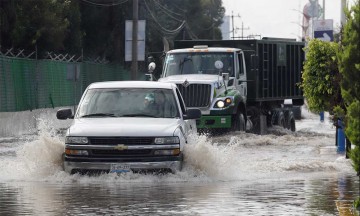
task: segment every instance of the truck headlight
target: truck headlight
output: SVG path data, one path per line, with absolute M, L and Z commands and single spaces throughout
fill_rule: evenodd
M 232 101 L 232 99 L 230 98 L 226 98 L 225 101 L 225 105 L 227 106 L 231 105 Z
M 228 97 L 224 98 L 219 98 L 218 101 L 217 100 L 214 106 L 214 108 L 224 108 L 229 106 L 232 105 L 233 101 L 233 97 Z
M 70 144 L 88 144 L 88 138 L 86 137 L 75 137 L 67 136 L 65 139 L 65 143 Z
M 154 143 L 157 144 L 175 144 L 180 143 L 179 137 L 175 136 L 173 137 L 159 137 L 155 138 Z
M 216 102 L 216 106 L 219 108 L 223 108 L 225 105 L 224 101 L 220 100 Z

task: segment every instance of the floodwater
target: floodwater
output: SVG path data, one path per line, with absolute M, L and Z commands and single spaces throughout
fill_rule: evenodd
M 186 147 L 185 165 L 182 171 L 176 174 L 167 174 L 157 175 L 133 173 L 109 174 L 94 176 L 69 175 L 62 170 L 61 156 L 64 146 L 63 142 L 64 138 L 58 131 L 65 126 L 54 119 L 54 114 L 38 119 L 36 132 L 31 131 L 27 134 L 0 137 L 0 215 L 354 215 L 358 213 L 352 208 L 352 202 L 359 194 L 359 179 L 345 155 L 336 153 L 335 138 L 335 129 L 327 119 L 323 124 L 317 116 L 303 110 L 304 119 L 297 123 L 297 132 L 292 132 L 279 128 L 272 129 L 268 135 L 260 136 L 252 134 L 234 133 L 216 137 L 198 136 L 191 137 L 191 141 Z M 20 119 L 7 127 L 15 129 L 17 124 L 27 124 Z

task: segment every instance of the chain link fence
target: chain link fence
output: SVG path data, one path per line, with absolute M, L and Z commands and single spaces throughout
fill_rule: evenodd
M 130 80 L 130 72 L 126 70 L 119 64 L 97 63 L 82 61 L 82 58 L 74 58 L 74 56 L 59 55 L 53 58 L 37 60 L 36 54 L 31 55 L 17 54 L 13 50 L 10 52 L 0 52 L 0 112 L 9 112 L 30 110 L 42 108 L 50 108 L 77 105 L 83 92 L 90 83 L 101 81 Z

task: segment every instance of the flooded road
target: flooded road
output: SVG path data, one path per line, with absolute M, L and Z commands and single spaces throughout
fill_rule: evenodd
M 305 119 L 297 123 L 297 132 L 292 132 L 279 128 L 272 129 L 268 135 L 258 136 L 253 134 L 233 133 L 216 137 L 194 136 L 186 147 L 185 165 L 182 171 L 176 174 L 157 175 L 132 173 L 91 176 L 69 175 L 63 171 L 61 156 L 64 147 L 62 135 L 58 134 L 58 129 L 64 127 L 51 115 L 38 121 L 36 134 L 0 137 L 0 215 L 351 215 L 351 203 L 359 195 L 359 182 L 350 160 L 345 159 L 344 155 L 336 154 L 335 139 L 335 130 L 329 121 L 319 122 L 318 116 L 305 112 Z

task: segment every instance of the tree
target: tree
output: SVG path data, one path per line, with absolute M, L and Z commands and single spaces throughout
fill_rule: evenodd
M 338 68 L 337 56 L 338 44 L 333 42 L 326 42 L 313 38 L 305 49 L 306 53 L 306 60 L 304 64 L 304 71 L 302 75 L 303 80 L 301 87 L 304 91 L 304 95 L 307 101 L 310 110 L 314 112 L 328 111 L 332 113 L 335 107 L 339 105 L 342 107 L 342 102 L 340 86 L 341 75 L 340 74 Z
M 65 32 L 69 24 L 69 20 L 64 17 L 64 9 L 69 2 L 70 1 L 36 0 L 29 0 L 27 1 L 15 1 L 16 13 L 16 17 L 14 27 L 11 32 L 12 44 L 15 47 L 21 47 L 27 49 L 33 49 L 36 45 L 39 50 L 51 50 L 53 51 L 64 50 L 64 46 L 63 42 L 65 38 Z
M 360 170 L 360 0 L 358 0 L 356 4 L 347 13 L 347 22 L 344 27 L 340 47 L 338 54 L 339 64 L 339 68 L 342 76 L 341 85 L 341 93 L 344 100 L 346 117 L 345 132 L 348 138 L 355 147 L 351 154 L 351 159 L 352 159 L 354 168 L 359 174 Z

